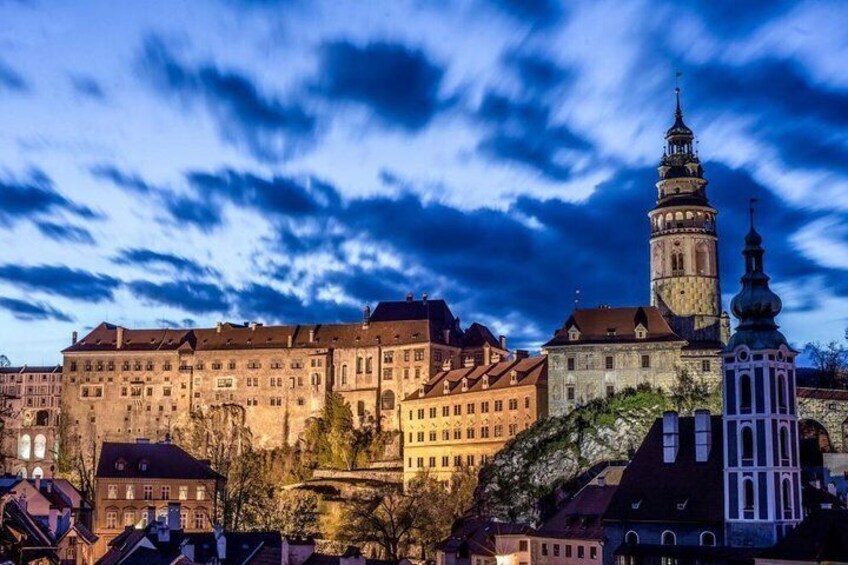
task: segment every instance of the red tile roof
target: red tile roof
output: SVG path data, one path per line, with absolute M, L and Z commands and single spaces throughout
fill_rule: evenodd
M 433 398 L 445 396 L 445 390 L 450 394 L 468 393 L 491 389 L 499 389 L 514 386 L 539 385 L 547 382 L 547 356 L 539 356 L 481 366 L 476 366 L 439 372 L 423 385 L 423 395 L 421 389 L 409 395 L 406 400 L 415 400 L 425 398 Z M 515 385 L 510 385 L 513 374 L 517 381 Z M 468 385 L 463 391 L 463 380 Z
M 651 306 L 634 307 L 575 309 L 563 326 L 544 347 L 576 345 L 591 343 L 625 343 L 629 342 L 686 341 L 673 331 L 658 309 Z M 580 331 L 580 338 L 576 341 L 570 341 L 568 333 L 573 326 Z M 635 331 L 640 324 L 648 331 L 645 339 L 637 339 Z
M 797 396 L 800 398 L 827 400 L 848 401 L 848 390 L 834 389 L 817 388 L 797 387 Z

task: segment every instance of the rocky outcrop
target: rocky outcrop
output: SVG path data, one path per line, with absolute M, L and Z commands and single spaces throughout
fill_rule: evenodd
M 475 512 L 488 518 L 537 524 L 542 514 L 541 501 L 552 496 L 558 487 L 566 485 L 594 465 L 602 461 L 627 459 L 641 443 L 652 423 L 665 410 L 673 408 L 671 399 L 663 392 L 645 387 L 623 391 L 608 399 L 598 399 L 577 408 L 569 414 L 540 421 L 514 438 L 481 470 L 479 486 L 475 494 Z

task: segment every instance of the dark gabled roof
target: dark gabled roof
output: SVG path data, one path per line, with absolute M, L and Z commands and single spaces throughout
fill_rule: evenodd
M 795 528 L 773 547 L 764 551 L 759 557 L 773 560 L 802 561 L 814 563 L 830 562 L 843 563 L 848 563 L 848 511 L 842 510 L 829 510 L 821 509 L 807 516 L 802 523 Z
M 531 526 L 524 524 L 492 521 L 481 519 L 465 519 L 456 523 L 452 529 L 450 536 L 437 544 L 436 549 L 446 553 L 457 553 L 466 559 L 472 555 L 496 555 L 496 536 L 503 535 L 530 535 L 534 531 Z
M 674 341 L 685 343 L 685 340 L 675 333 L 657 308 L 652 306 L 640 306 L 638 307 L 621 307 L 613 308 L 605 307 L 589 309 L 575 309 L 565 323 L 543 347 L 579 345 L 601 343 L 663 342 Z M 648 331 L 644 339 L 637 339 L 635 331 L 640 324 Z M 569 339 L 569 330 L 574 326 L 580 333 L 580 338 L 574 342 Z
M 421 389 L 410 394 L 406 399 L 408 401 L 426 398 L 434 398 L 446 396 L 444 383 L 448 383 L 447 390 L 449 395 L 477 392 L 490 389 L 500 389 L 516 386 L 540 385 L 547 382 L 548 369 L 547 356 L 542 355 L 488 365 L 475 366 L 438 372 L 423 387 L 423 395 Z M 510 385 L 513 372 L 517 380 L 515 385 Z M 484 376 L 488 377 L 488 387 L 484 388 Z M 462 383 L 464 379 L 467 384 L 467 390 L 463 391 Z
M 263 532 L 225 532 L 226 546 L 226 558 L 228 562 L 239 564 L 245 563 L 249 558 L 252 563 L 256 557 L 268 557 L 267 550 L 276 550 L 277 562 L 279 562 L 280 554 L 278 553 L 282 544 L 282 535 L 278 532 Z M 183 539 L 194 546 L 194 561 L 198 563 L 206 563 L 217 557 L 217 549 L 215 536 L 214 532 L 204 532 L 200 533 L 183 533 Z
M 377 322 L 411 320 L 428 320 L 446 328 L 453 328 L 455 324 L 455 318 L 445 301 L 441 299 L 423 300 L 388 301 L 379 302 L 370 317 L 372 322 Z
M 662 419 L 656 420 L 625 471 L 604 518 L 610 521 L 632 521 L 708 523 L 715 524 L 722 523 L 724 518 L 724 495 L 722 437 L 722 420 L 720 416 L 711 416 L 712 445 L 707 462 L 695 462 L 695 444 L 694 417 L 679 417 L 679 451 L 674 463 L 663 463 L 663 444 Z
M 220 475 L 214 472 L 209 465 L 196 459 L 179 447 L 170 443 L 125 443 L 103 442 L 95 478 L 167 478 L 196 480 L 219 479 Z M 120 460 L 125 461 L 124 470 L 118 470 L 115 463 Z M 142 471 L 140 467 L 141 462 L 147 462 L 147 471 Z
M 568 539 L 599 540 L 603 539 L 603 529 L 602 518 L 608 507 L 617 488 L 617 485 L 605 485 L 589 484 L 582 489 L 536 531 L 536 536 Z
M 474 322 L 467 328 L 462 337 L 462 343 L 463 347 L 481 347 L 487 344 L 493 347 L 500 348 L 500 342 L 487 327 L 478 323 Z

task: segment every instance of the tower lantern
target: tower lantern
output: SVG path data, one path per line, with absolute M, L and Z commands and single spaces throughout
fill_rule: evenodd
M 676 104 L 673 125 L 667 130 L 665 150 L 660 163 L 656 206 L 649 213 L 651 227 L 650 250 L 651 276 L 651 304 L 657 307 L 668 319 L 673 329 L 691 343 L 706 342 L 718 343 L 724 341 L 721 330 L 721 307 L 717 245 L 716 218 L 717 211 L 710 205 L 706 195 L 707 184 L 699 158 L 694 149 L 694 133 L 684 122 L 680 99 L 680 88 L 675 88 Z

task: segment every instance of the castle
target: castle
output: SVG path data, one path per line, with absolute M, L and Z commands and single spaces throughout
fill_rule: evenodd
M 650 304 L 633 307 L 575 309 L 565 323 L 543 347 L 549 358 L 549 406 L 551 415 L 565 414 L 582 402 L 644 383 L 667 389 L 674 385 L 681 370 L 717 385 L 720 379 L 720 353 L 729 336 L 729 317 L 722 312 L 717 243 L 716 212 L 707 198 L 703 167 L 694 149 L 694 133 L 684 122 L 679 87 L 676 91 L 675 121 L 665 134 L 666 144 L 659 168 L 656 205 L 649 213 L 650 229 Z

